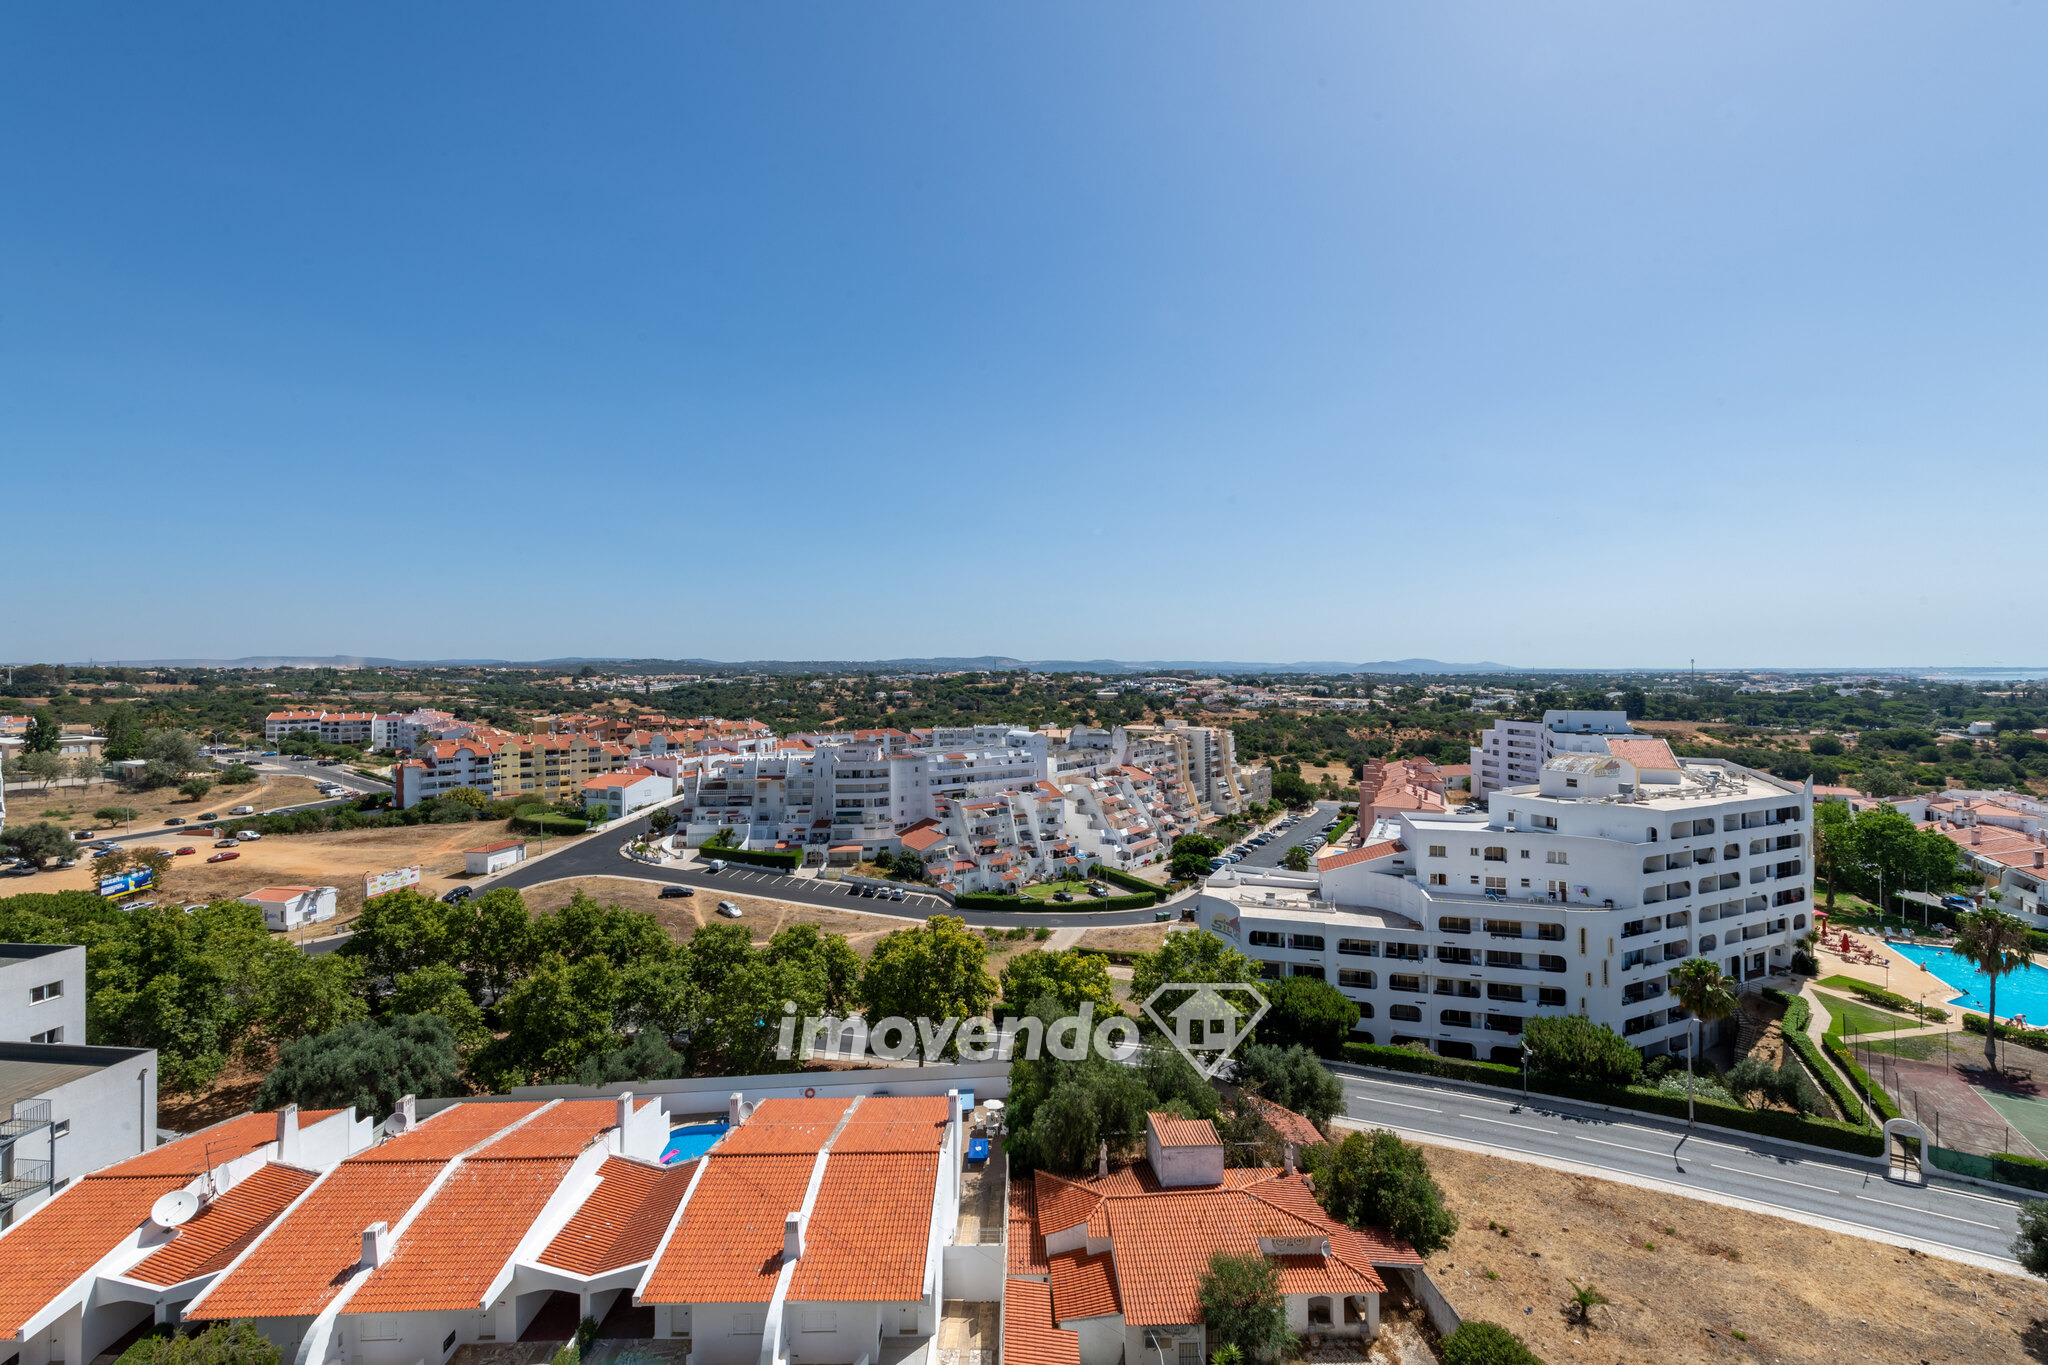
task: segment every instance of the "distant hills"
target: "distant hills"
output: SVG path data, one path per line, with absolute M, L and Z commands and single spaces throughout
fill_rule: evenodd
M 1043 672 L 1125 674 L 1178 671 L 1224 674 L 1481 674 L 1526 671 L 1493 662 L 1453 663 L 1421 658 L 1357 663 L 1329 661 L 1274 663 L 1204 660 L 1022 660 L 1007 656 L 931 657 L 872 660 L 762 660 L 722 661 L 698 658 L 675 660 L 566 657 L 522 661 L 497 658 L 410 660 L 371 656 L 275 656 L 233 658 L 172 658 L 94 661 L 101 666 L 268 669 L 272 668 L 497 667 L 580 668 L 586 665 L 626 666 L 641 669 L 721 668 L 780 673 L 1008 671 L 1031 669 Z

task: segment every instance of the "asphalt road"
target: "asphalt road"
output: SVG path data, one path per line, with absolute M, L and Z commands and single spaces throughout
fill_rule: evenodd
M 937 913 L 952 913 L 973 924 L 1002 926 L 1103 927 L 1154 922 L 1154 910 L 1086 912 L 1056 910 L 1016 912 L 950 908 L 941 898 L 906 887 L 906 898 L 900 902 L 861 897 L 838 883 L 734 865 L 723 872 L 710 872 L 697 862 L 684 865 L 655 866 L 624 857 L 620 847 L 646 828 L 645 819 L 613 829 L 539 861 L 522 864 L 488 885 L 524 888 L 545 882 L 580 876 L 615 876 L 696 887 L 701 894 L 728 889 L 738 893 L 837 908 L 916 918 Z
M 1319 803 L 1290 829 L 1276 835 L 1266 846 L 1253 850 L 1236 866 L 1248 868 L 1278 868 L 1289 848 L 1299 845 L 1307 847 L 1312 855 L 1323 844 L 1322 827 L 1338 818 L 1339 803 L 1332 801 Z
M 1445 1086 L 1430 1078 L 1332 1067 L 1343 1082 L 1350 1117 L 1416 1138 L 1447 1137 L 1537 1157 L 1561 1158 L 1622 1175 L 1652 1178 L 1684 1189 L 1736 1197 L 1787 1211 L 1824 1217 L 1853 1227 L 2008 1261 L 2017 1227 L 2016 1203 L 1990 1192 L 1934 1179 L 1924 1186 L 1889 1179 L 1875 1164 L 1832 1158 L 1763 1139 L 1742 1140 L 1720 1132 L 1687 1137 L 1683 1124 L 1612 1114 L 1539 1095 L 1524 1105 L 1507 1098 Z

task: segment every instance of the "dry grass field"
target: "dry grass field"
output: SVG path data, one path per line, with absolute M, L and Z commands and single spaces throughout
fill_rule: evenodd
M 217 784 L 207 796 L 195 802 L 179 794 L 175 787 L 133 792 L 114 782 L 53 786 L 47 790 L 19 789 L 9 793 L 9 816 L 17 822 L 48 820 L 69 829 L 92 828 L 102 834 L 127 832 L 128 826 L 100 825 L 93 813 L 103 807 L 127 807 L 139 812 L 131 827 L 138 833 L 157 826 L 173 815 L 190 821 L 206 811 L 224 815 L 231 807 L 243 804 L 256 805 L 260 811 L 321 799 L 314 781 L 300 776 L 267 776 L 254 783 L 231 786 Z
M 1430 1146 L 1429 1165 L 1462 1225 L 1451 1247 L 1429 1259 L 1428 1271 L 1461 1315 L 1507 1325 L 1548 1362 L 1658 1362 L 1663 1365 L 1715 1362 L 2017 1362 L 2048 1360 L 2048 1286 L 1779 1219 L 1458 1149 Z M 1590 1328 L 1570 1321 L 1563 1307 L 1575 1283 L 1590 1283 L 1613 1302 L 1594 1309 Z

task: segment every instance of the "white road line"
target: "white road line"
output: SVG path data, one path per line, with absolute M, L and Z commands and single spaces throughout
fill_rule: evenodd
M 1485 1122 L 1499 1126 L 1506 1126 L 1549 1135 L 1558 1135 L 1556 1131 L 1531 1125 L 1518 1123 L 1476 1115 L 1460 1114 L 1458 1117 L 1473 1121 Z
M 1948 1195 L 1977 1201 L 2011 1206 L 2014 1202 L 2011 1198 L 1974 1193 L 1932 1186 L 1928 1186 L 1929 1193 Z
M 1598 1145 L 1645 1154 L 1667 1159 L 1672 1159 L 1672 1152 L 1649 1149 L 1592 1138 L 1577 1136 L 1576 1140 Z
M 1966 1224 L 1996 1231 L 2000 1230 L 1997 1226 L 1921 1208 L 1861 1195 L 1853 1197 L 1864 1202 L 1870 1202 Z
M 1364 1103 L 1391 1106 L 1434 1113 L 1441 1113 L 1441 1109 L 1395 1101 L 1380 1099 L 1373 1097 L 1358 1097 L 1359 1101 Z
M 1839 1195 L 1847 1193 L 1841 1190 L 1775 1176 L 1711 1162 L 1707 1164 L 1712 1168 L 1778 1183 Z

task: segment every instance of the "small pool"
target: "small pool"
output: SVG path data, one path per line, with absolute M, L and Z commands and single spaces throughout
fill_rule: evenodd
M 691 1160 L 710 1150 L 727 1133 L 729 1125 L 723 1121 L 713 1124 L 687 1125 L 672 1129 L 670 1138 L 660 1158 L 662 1164 L 666 1165 Z
M 1945 948 L 1895 943 L 1886 946 L 1914 961 L 1964 995 L 1954 1003 L 1981 1013 L 1989 1011 L 1990 980 L 1965 960 Z M 2048 970 L 2039 965 L 2029 965 L 2002 977 L 1998 984 L 1998 1007 L 2003 1011 L 2002 1020 L 2024 1015 L 2031 1026 L 2048 1025 Z

